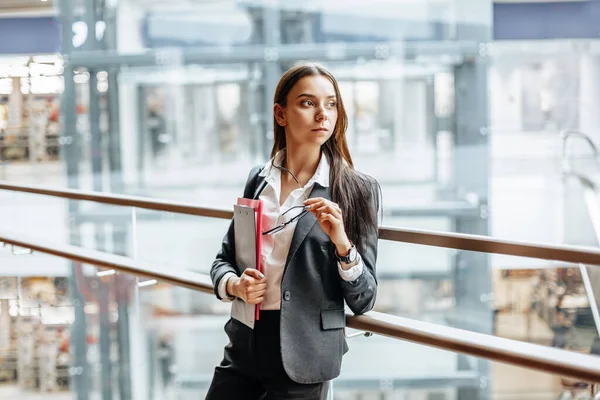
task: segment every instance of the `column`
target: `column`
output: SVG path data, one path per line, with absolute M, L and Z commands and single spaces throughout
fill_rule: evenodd
M 489 136 L 486 129 L 489 125 L 488 108 L 488 70 L 487 45 L 492 38 L 493 5 L 491 0 L 455 0 L 456 30 L 456 39 L 460 41 L 474 41 L 479 44 L 479 54 L 474 57 L 468 58 L 454 69 L 455 80 L 455 122 L 454 126 L 455 146 L 455 181 L 457 198 L 464 199 L 467 194 L 475 193 L 481 203 L 479 215 L 458 217 L 454 220 L 456 232 L 483 235 L 489 235 L 488 203 L 490 167 Z M 488 334 L 492 334 L 492 278 L 489 254 L 459 251 L 455 257 L 453 270 L 455 286 L 456 316 L 454 323 L 456 327 Z M 487 399 L 491 398 L 490 363 L 486 360 L 458 355 L 458 370 L 476 370 L 480 378 L 479 388 L 458 388 L 457 397 L 464 400 Z
M 0 352 L 4 353 L 4 351 L 8 349 L 10 345 L 11 333 L 12 328 L 11 323 L 11 319 L 9 313 L 9 299 L 2 299 L 0 302 Z M 3 278 L 6 279 L 14 279 L 12 278 Z
M 17 77 L 12 77 L 12 91 L 9 96 L 8 103 L 8 113 L 7 124 L 8 128 L 20 128 L 22 123 L 23 103 L 23 96 L 21 92 L 21 78 Z
M 579 129 L 585 133 L 592 136 L 592 138 L 596 143 L 600 143 L 600 115 L 596 109 L 600 103 L 600 56 L 588 53 L 584 53 L 580 55 L 579 100 Z

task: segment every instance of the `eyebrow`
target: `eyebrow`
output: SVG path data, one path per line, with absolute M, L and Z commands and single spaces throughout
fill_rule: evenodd
M 302 97 L 306 97 L 314 98 L 318 97 L 312 94 L 307 93 L 303 93 L 299 95 L 298 98 Z M 326 97 L 329 98 L 336 98 L 336 95 L 330 95 Z

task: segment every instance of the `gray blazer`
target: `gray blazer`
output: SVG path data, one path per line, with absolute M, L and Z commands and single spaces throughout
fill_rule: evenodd
M 375 302 L 377 287 L 375 268 L 377 253 L 377 230 L 372 228 L 365 240 L 366 249 L 360 252 L 365 267 L 361 276 L 355 281 L 347 282 L 340 277 L 334 252 L 334 245 L 320 227 L 314 214 L 309 213 L 297 223 L 287 258 L 281 284 L 280 334 L 283 365 L 290 378 L 299 383 L 309 384 L 331 380 L 339 375 L 343 355 L 349 350 L 344 335 L 345 320 L 344 301 L 355 314 L 362 314 L 372 309 Z M 217 289 L 221 278 L 230 271 L 240 276 L 242 272 L 235 262 L 235 247 L 232 221 L 210 273 L 215 289 L 215 294 L 219 297 Z M 247 351 L 252 341 L 253 330 L 231 319 L 224 327 L 230 339 L 230 348 L 234 353 Z M 250 172 L 244 193 L 245 198 L 257 198 L 266 183 L 264 177 L 258 176 L 262 168 L 256 167 Z M 315 183 L 310 197 L 331 198 L 329 189 Z M 373 208 L 377 210 L 378 195 L 373 181 Z

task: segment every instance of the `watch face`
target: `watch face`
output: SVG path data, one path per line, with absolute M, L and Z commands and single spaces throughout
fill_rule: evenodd
M 335 254 L 338 259 L 338 260 L 346 264 L 350 264 L 356 261 L 358 255 L 356 247 L 353 244 L 347 255 L 342 257 L 337 255 L 337 250 Z
M 349 263 L 351 263 L 355 261 L 357 256 L 357 250 L 355 246 L 353 246 L 350 250 L 348 257 Z

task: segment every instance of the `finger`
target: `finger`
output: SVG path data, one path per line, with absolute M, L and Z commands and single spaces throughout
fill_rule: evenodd
M 248 293 L 247 296 L 249 298 L 253 298 L 262 297 L 265 295 L 266 291 L 266 289 L 264 289 L 262 290 L 257 291 L 250 293 Z
M 319 222 L 330 221 L 329 218 L 330 214 L 324 213 L 322 213 L 318 215 L 318 220 Z
M 320 213 L 325 212 L 329 214 L 331 214 L 336 218 L 340 220 L 342 220 L 341 212 L 336 209 L 332 206 L 328 204 L 324 206 L 316 210 L 315 210 L 317 214 Z
M 330 214 L 326 214 L 325 216 L 324 214 L 323 220 L 330 222 L 332 225 L 339 224 L 340 222 L 340 220 L 335 217 L 334 216 Z
M 333 225 L 338 225 L 342 222 L 341 221 L 331 214 L 326 213 L 322 213 L 318 218 L 319 222 L 328 222 L 332 224 Z
M 313 197 L 315 198 L 310 198 L 304 201 L 305 206 L 306 205 L 310 205 L 320 201 L 324 201 L 325 199 L 321 197 Z
M 260 294 L 255 294 L 248 296 L 247 295 L 248 302 L 253 301 L 259 298 L 264 298 L 265 293 L 258 293 Z
M 264 287 L 257 288 L 256 286 L 252 286 L 246 289 L 246 292 L 249 296 L 249 294 L 256 295 L 256 293 L 260 293 L 262 291 L 266 291 L 266 286 Z
M 309 210 L 313 210 L 321 206 L 325 205 L 325 203 L 324 199 L 319 199 L 321 200 L 315 201 L 304 205 L 308 207 L 307 209 Z
M 253 277 L 249 276 L 245 276 L 242 282 L 245 289 L 247 291 L 259 284 L 266 283 L 266 279 L 260 280 L 258 280 Z
M 262 297 L 255 299 L 251 301 L 249 301 L 246 303 L 254 305 L 262 303 L 264 299 L 265 298 Z
M 250 300 L 254 300 L 258 298 L 264 298 L 266 293 L 266 291 L 263 291 L 246 297 Z
M 259 271 L 256 269 L 250 268 L 248 268 L 244 270 L 244 274 L 258 280 L 262 280 L 264 278 L 264 274 L 263 274 Z
M 252 293 L 257 292 L 262 290 L 266 290 L 266 283 L 262 283 L 264 284 L 253 285 L 249 287 L 247 291 L 248 293 Z
M 343 221 L 341 210 L 337 209 L 334 207 L 332 207 L 332 211 L 331 213 L 334 217 L 340 221 Z
M 327 213 L 328 213 L 329 210 L 328 210 L 327 206 L 324 206 L 319 208 L 315 210 L 314 209 L 314 213 L 319 216 L 322 214 Z
M 329 201 L 328 203 L 332 208 L 338 212 L 341 217 L 341 209 L 337 203 Z
M 264 290 L 262 291 L 250 294 L 247 296 L 248 300 L 252 300 L 257 299 L 260 297 L 265 297 L 266 290 Z
M 327 212 L 328 210 L 324 204 L 316 204 L 314 208 L 309 210 L 311 212 L 316 216 L 318 217 L 322 212 Z
M 337 211 L 334 207 L 328 204 L 324 204 L 315 210 L 317 212 L 325 212 L 332 213 L 335 211 Z

